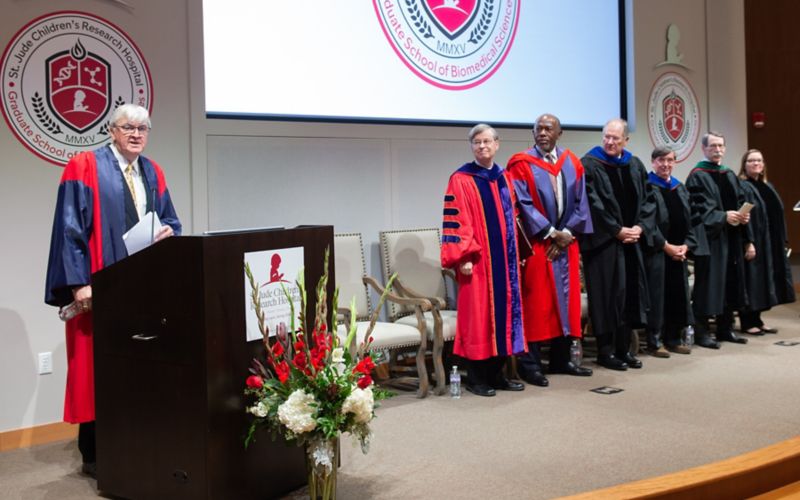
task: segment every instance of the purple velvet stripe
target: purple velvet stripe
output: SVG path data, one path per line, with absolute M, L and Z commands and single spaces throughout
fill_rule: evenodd
M 525 342 L 522 317 L 522 313 L 520 279 L 518 273 L 519 268 L 515 265 L 518 260 L 516 234 L 513 205 L 505 177 L 499 177 L 498 182 L 499 192 L 505 221 L 506 233 L 506 242 L 508 270 L 508 284 L 511 289 L 511 314 L 512 354 L 523 352 L 525 348 Z

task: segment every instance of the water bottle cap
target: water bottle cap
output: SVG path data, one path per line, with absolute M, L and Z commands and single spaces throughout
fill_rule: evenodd
M 452 373 L 456 373 L 458 368 L 457 367 L 456 365 L 453 365 L 452 369 Z

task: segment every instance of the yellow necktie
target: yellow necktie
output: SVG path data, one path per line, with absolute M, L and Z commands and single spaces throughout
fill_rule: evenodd
M 132 164 L 128 164 L 125 170 L 125 178 L 135 206 L 136 208 L 137 204 L 136 192 L 133 179 L 133 168 L 134 168 Z

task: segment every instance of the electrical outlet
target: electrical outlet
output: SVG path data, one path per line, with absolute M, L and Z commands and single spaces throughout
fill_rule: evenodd
M 38 354 L 38 372 L 40 375 L 45 374 L 49 374 L 53 372 L 52 357 L 52 352 L 43 352 Z

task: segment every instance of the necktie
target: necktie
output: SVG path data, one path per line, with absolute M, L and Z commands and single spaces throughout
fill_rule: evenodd
M 125 179 L 126 181 L 135 206 L 137 206 L 136 192 L 133 179 L 133 164 L 128 164 L 125 170 Z
M 558 193 L 557 176 L 551 173 L 549 175 L 552 187 L 556 197 Z M 556 162 L 555 155 L 552 153 L 548 153 L 544 156 L 546 161 L 551 164 L 555 164 Z

